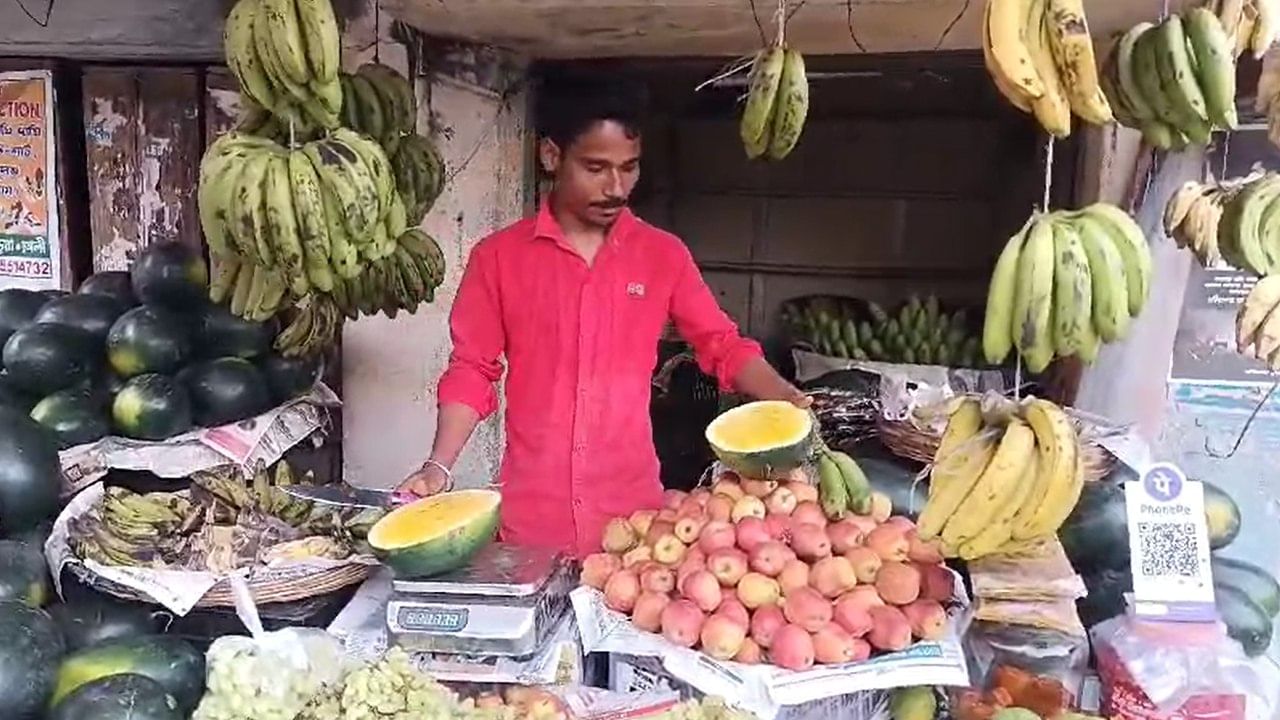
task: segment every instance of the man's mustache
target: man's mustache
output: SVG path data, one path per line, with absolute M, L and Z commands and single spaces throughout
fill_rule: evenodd
M 618 209 L 626 206 L 626 200 L 612 200 L 606 201 L 592 203 L 590 206 L 601 209 Z

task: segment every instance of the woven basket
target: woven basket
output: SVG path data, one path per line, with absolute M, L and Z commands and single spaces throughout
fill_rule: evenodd
M 295 602 L 326 594 L 365 580 L 377 566 L 357 563 L 350 563 L 342 566 L 289 573 L 287 577 L 275 577 L 262 573 L 248 577 L 247 584 L 255 604 Z M 154 604 L 154 599 L 131 588 L 100 577 L 80 563 L 72 563 L 67 566 L 79 580 L 95 589 L 125 600 Z M 200 608 L 215 608 L 234 607 L 235 603 L 230 583 L 224 579 L 215 584 L 193 607 Z
M 877 425 L 877 432 L 884 445 L 895 455 L 924 464 L 932 463 L 942 436 L 918 427 L 907 421 L 894 421 L 881 418 Z M 1086 441 L 1083 445 L 1085 472 L 1085 482 L 1094 482 L 1109 476 L 1117 460 L 1110 452 L 1097 443 Z

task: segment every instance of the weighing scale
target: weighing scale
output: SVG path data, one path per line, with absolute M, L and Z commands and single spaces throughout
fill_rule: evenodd
M 425 579 L 397 578 L 392 581 L 392 594 L 387 604 L 386 619 L 389 641 L 409 651 L 451 654 L 526 657 L 538 651 L 570 608 L 569 593 L 577 583 L 576 567 L 569 557 L 555 551 L 493 542 L 479 551 L 463 569 Z

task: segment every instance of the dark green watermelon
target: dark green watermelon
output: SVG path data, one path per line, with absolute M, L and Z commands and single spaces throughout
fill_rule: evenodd
M 0 344 L 4 343 L 13 332 L 31 323 L 34 318 L 41 308 L 48 300 L 38 292 L 22 289 L 0 290 Z
M 194 422 L 201 427 L 214 427 L 240 421 L 258 415 L 271 407 L 269 391 L 261 374 L 251 362 L 237 358 L 221 358 L 190 366 L 183 375 L 183 381 L 191 399 Z
M 162 308 L 143 305 L 124 313 L 111 328 L 107 341 L 107 357 L 112 370 L 124 379 L 148 373 L 174 373 L 184 364 L 191 355 L 189 320 Z
M 111 426 L 102 398 L 90 390 L 64 390 L 44 398 L 31 410 L 31 417 L 57 437 L 60 447 L 64 449 L 78 445 L 94 442 L 109 434 Z
M 297 358 L 286 358 L 274 352 L 257 361 L 270 390 L 273 405 L 278 405 L 296 397 L 307 394 L 319 379 L 323 371 L 323 356 L 319 355 Z
M 18 540 L 0 540 L 0 601 L 15 601 L 22 602 L 32 607 L 44 607 L 53 597 L 53 589 L 42 547 Z
M 49 720 L 185 720 L 185 716 L 179 709 L 176 701 L 161 684 L 144 675 L 132 674 L 122 674 L 99 679 L 81 686 L 56 705 L 49 715 Z
M 3 539 L 16 541 L 25 543 L 42 550 L 51 532 L 53 521 L 51 518 L 33 527 L 16 532 L 3 534 Z
M 186 713 L 193 711 L 203 694 L 205 686 L 205 657 L 189 643 L 177 637 L 161 635 L 153 635 L 107 641 L 73 652 L 64 659 L 60 667 L 51 702 L 56 706 L 78 688 L 97 679 L 116 675 L 133 674 L 143 675 L 157 682 L 177 701 L 179 709 Z
M 0 407 L 12 409 L 27 414 L 39 399 L 25 392 L 17 383 L 12 380 L 6 371 L 0 369 Z
M 34 528 L 52 517 L 57 510 L 62 478 L 56 441 L 51 434 L 24 414 L 8 409 L 0 408 L 0 531 L 7 536 Z
M 208 287 L 208 268 L 203 258 L 190 247 L 179 243 L 163 243 L 150 246 L 143 250 L 131 267 L 132 287 L 135 295 L 143 304 L 152 304 L 180 311 L 189 311 L 197 308 L 207 301 Z
M 195 351 L 198 356 L 208 359 L 231 357 L 250 359 L 264 355 L 270 350 L 274 336 L 273 324 L 247 321 L 234 315 L 226 308 L 219 305 L 209 304 L 200 312 L 194 342 Z
M 152 635 L 157 632 L 157 624 L 155 616 L 140 606 L 126 603 L 102 595 L 51 605 L 47 610 L 62 634 L 68 651 L 74 651 L 106 641 Z
M 38 291 L 40 295 L 46 299 L 46 302 L 65 297 L 71 294 L 67 291 L 59 289 L 48 289 L 46 290 Z
M 13 333 L 4 345 L 3 352 L 4 367 L 12 382 L 26 391 L 34 394 L 47 395 L 67 388 L 88 385 L 101 365 L 101 345 L 88 333 L 81 329 L 60 325 L 27 325 Z
M 43 718 L 56 682 L 60 659 L 65 652 L 61 635 L 48 614 L 19 602 L 0 602 L 0 709 L 5 720 L 39 720 Z
M 81 294 L 108 296 L 116 300 L 125 310 L 136 306 L 138 302 L 132 288 L 132 280 L 129 272 L 123 271 L 102 271 L 92 275 L 84 281 L 77 291 Z
M 111 297 L 99 295 L 69 295 L 51 301 L 44 305 L 35 318 L 36 323 L 65 325 L 78 328 L 87 332 L 100 343 L 104 342 L 113 324 L 126 309 Z
M 1085 483 L 1077 505 L 1059 531 L 1058 536 L 1074 568 L 1083 575 L 1104 569 L 1128 570 L 1130 558 L 1126 503 L 1123 487 L 1120 483 L 1104 481 Z
M 127 437 L 145 440 L 163 440 L 188 431 L 192 426 L 191 402 L 186 390 L 169 377 L 157 374 L 145 374 L 130 379 L 115 397 L 112 407 L 113 424 L 118 432 Z

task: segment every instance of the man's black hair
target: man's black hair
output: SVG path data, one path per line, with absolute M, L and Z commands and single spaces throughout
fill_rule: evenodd
M 540 136 L 548 138 L 562 148 L 566 148 L 583 133 L 599 121 L 612 121 L 618 123 L 633 137 L 639 136 L 646 109 L 647 99 L 644 84 L 623 75 L 596 70 L 549 68 L 542 71 L 537 94 L 537 127 Z

